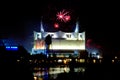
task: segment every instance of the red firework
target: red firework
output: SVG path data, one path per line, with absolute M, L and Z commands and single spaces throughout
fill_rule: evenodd
M 59 28 L 59 24 L 58 23 L 54 23 L 54 27 L 57 28 Z
M 71 18 L 68 11 L 63 10 L 59 12 L 56 14 L 58 20 L 65 22 L 68 22 Z

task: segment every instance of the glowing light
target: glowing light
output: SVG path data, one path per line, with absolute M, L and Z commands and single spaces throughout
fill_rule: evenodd
M 85 59 L 80 59 L 80 61 L 79 59 L 80 63 L 84 63 L 85 61 Z
M 100 55 L 97 55 L 98 60 L 100 57 Z
M 59 63 L 63 61 L 61 60 L 60 58 L 58 61 Z
M 10 49 L 10 46 L 6 46 L 6 49 Z
M 20 62 L 20 60 L 17 60 L 17 62 Z
M 19 48 L 15 46 L 11 46 L 11 48 L 15 48 L 13 49 Z
M 57 17 L 62 18 L 63 18 L 63 15 L 62 14 Z
M 117 59 L 117 56 L 115 56 L 115 59 Z
M 74 32 L 77 33 L 79 33 L 79 24 L 80 23 L 76 22 L 76 27 Z
M 41 20 L 40 27 L 40 31 L 43 32 L 44 32 L 44 30 L 42 21 Z
M 97 60 L 93 59 L 93 63 L 96 63 L 96 61 Z
M 38 77 L 34 76 L 34 80 L 37 80 L 37 78 Z
M 70 16 L 65 16 L 65 20 L 68 21 L 70 20 Z
M 68 63 L 66 62 L 68 61 L 64 60 L 64 64 Z
M 45 49 L 45 42 L 42 40 L 36 40 L 35 42 L 34 49 Z
M 57 16 L 57 19 L 64 22 L 68 22 L 71 18 L 68 11 L 63 10 L 59 12 L 58 12 L 56 16 Z
M 18 47 L 16 46 L 6 46 L 6 50 L 18 50 Z
M 50 47 L 51 51 L 52 49 L 57 50 L 85 50 L 85 41 L 77 40 L 79 41 L 73 40 L 53 40 L 53 41 Z
M 56 22 L 54 25 L 55 28 L 58 28 L 59 26 L 58 22 L 57 24 Z
M 112 64 L 113 63 L 116 61 L 112 60 Z

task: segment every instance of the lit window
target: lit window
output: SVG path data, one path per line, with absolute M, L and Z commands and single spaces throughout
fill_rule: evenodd
M 6 46 L 6 50 L 18 50 L 18 47 L 16 46 Z

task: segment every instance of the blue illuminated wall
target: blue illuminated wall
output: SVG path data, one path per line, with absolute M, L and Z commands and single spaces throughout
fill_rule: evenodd
M 17 51 L 18 49 L 18 44 L 12 39 L 0 39 L 0 46 L 4 46 L 6 50 L 8 50 Z

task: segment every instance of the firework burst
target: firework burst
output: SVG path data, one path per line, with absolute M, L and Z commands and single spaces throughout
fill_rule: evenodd
M 59 12 L 56 14 L 58 20 L 63 21 L 61 22 L 66 22 L 70 21 L 71 18 L 68 11 L 63 10 Z

